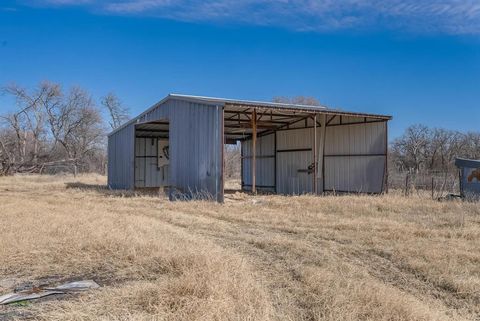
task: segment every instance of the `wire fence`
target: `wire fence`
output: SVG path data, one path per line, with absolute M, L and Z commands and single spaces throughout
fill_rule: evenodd
M 446 197 L 450 195 L 460 195 L 459 177 L 459 173 L 457 170 L 447 171 L 423 171 L 419 172 L 411 171 L 407 171 L 401 172 L 393 170 L 389 172 L 389 188 L 392 189 L 401 191 L 403 195 L 408 196 L 414 195 L 423 196 L 426 194 L 433 199 L 438 199 Z

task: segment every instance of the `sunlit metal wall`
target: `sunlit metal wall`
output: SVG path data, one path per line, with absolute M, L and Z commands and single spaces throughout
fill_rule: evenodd
M 370 193 L 382 193 L 386 184 L 387 140 L 387 122 L 372 120 L 364 118 L 345 117 L 334 121 L 326 127 L 325 144 L 325 154 L 320 147 L 321 128 L 317 126 L 317 159 L 322 158 L 324 165 L 318 168 L 317 184 L 319 192 L 328 191 Z M 278 131 L 274 134 L 258 138 L 257 145 L 257 174 L 256 178 L 258 187 L 267 186 L 269 190 L 288 195 L 296 194 L 313 193 L 314 180 L 313 165 L 314 161 L 313 152 L 313 129 L 310 122 L 295 125 L 306 126 L 310 128 L 293 128 Z M 249 190 L 251 186 L 251 139 L 242 143 L 243 158 L 242 167 L 242 181 L 245 190 Z
M 136 124 L 162 120 L 169 120 L 170 162 L 170 170 L 169 174 L 171 189 L 175 193 L 193 196 L 198 195 L 210 196 L 218 201 L 223 201 L 223 108 L 219 106 L 169 99 L 143 115 L 137 120 Z M 135 152 L 135 124 L 131 124 L 110 135 L 108 151 L 109 155 L 109 187 L 117 189 L 133 189 L 135 180 L 134 166 Z
M 384 188 L 386 176 L 387 146 L 387 122 L 374 122 L 370 123 L 342 125 L 327 127 L 326 134 L 324 162 L 325 162 L 325 190 L 329 191 L 371 193 L 381 193 Z

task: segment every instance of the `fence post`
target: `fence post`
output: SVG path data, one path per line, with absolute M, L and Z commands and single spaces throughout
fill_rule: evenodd
M 406 173 L 405 184 L 405 196 L 408 196 L 409 194 L 409 172 Z
M 432 174 L 431 183 L 431 191 L 432 201 L 434 198 L 434 177 Z

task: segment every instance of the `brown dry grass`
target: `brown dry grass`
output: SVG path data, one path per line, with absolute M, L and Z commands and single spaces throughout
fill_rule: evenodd
M 29 176 L 0 178 L 0 281 L 8 279 L 18 282 L 60 282 L 66 280 L 92 278 L 102 285 L 101 289 L 59 300 L 35 302 L 25 307 L 8 306 L 0 309 L 0 317 L 29 317 L 41 320 L 479 320 L 480 312 L 480 205 L 458 202 L 437 202 L 421 198 L 406 198 L 393 194 L 386 196 L 297 197 L 229 195 L 224 205 L 201 202 L 171 202 L 153 195 L 113 192 L 101 188 L 105 181 L 101 176 L 69 177 Z M 65 185 L 76 180 L 83 184 Z M 1 294 L 12 289 L 0 288 Z

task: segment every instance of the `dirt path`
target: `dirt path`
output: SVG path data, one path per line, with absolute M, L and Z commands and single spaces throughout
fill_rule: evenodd
M 166 212 L 155 217 L 188 233 L 205 238 L 230 251 L 241 254 L 257 271 L 257 279 L 268 287 L 270 295 L 276 309 L 274 318 L 279 319 L 304 320 L 317 320 L 320 316 L 316 312 L 316 298 L 315 287 L 310 287 L 307 280 L 302 275 L 305 267 L 317 267 L 321 269 L 329 262 L 336 261 L 338 266 L 348 265 L 361 270 L 379 282 L 390 286 L 410 295 L 426 305 L 442 308 L 449 315 L 480 316 L 480 308 L 470 308 L 477 305 L 478 301 L 475 297 L 458 294 L 448 288 L 440 286 L 410 270 L 400 262 L 395 262 L 380 253 L 365 249 L 352 242 L 325 236 L 331 233 L 324 233 L 324 228 L 312 228 L 287 229 L 267 223 L 252 222 L 232 217 L 218 216 L 218 213 L 192 212 Z

